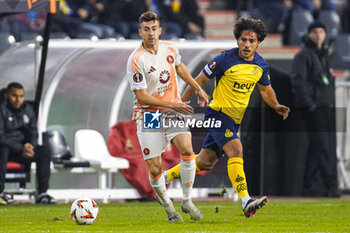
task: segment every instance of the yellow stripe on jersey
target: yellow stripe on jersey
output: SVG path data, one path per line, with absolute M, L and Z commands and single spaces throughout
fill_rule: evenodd
M 268 67 L 265 61 L 256 52 L 255 59 L 251 62 L 247 62 L 238 57 L 237 50 L 235 49 L 225 51 L 212 60 L 202 71 L 210 78 L 216 77 L 215 88 L 213 94 L 213 99 L 209 105 L 214 111 L 220 111 L 233 119 L 236 124 L 240 124 L 242 120 L 249 103 L 250 97 L 258 81 L 263 85 L 270 85 Z
M 244 115 L 246 108 L 248 105 L 251 94 L 256 84 L 259 80 L 262 75 L 262 70 L 259 66 L 255 65 L 247 64 L 239 64 L 232 67 L 225 72 L 216 85 L 213 95 L 213 99 L 209 105 L 213 110 L 220 111 L 231 117 L 235 122 L 235 123 L 240 124 Z

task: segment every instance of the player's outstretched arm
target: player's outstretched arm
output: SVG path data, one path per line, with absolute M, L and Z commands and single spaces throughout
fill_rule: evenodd
M 139 102 L 144 105 L 148 105 L 166 108 L 170 108 L 178 112 L 186 115 L 190 115 L 194 113 L 193 108 L 189 105 L 189 101 L 185 102 L 181 102 L 177 103 L 160 100 L 154 97 L 147 93 L 146 89 L 143 89 L 139 90 L 134 90 L 135 95 Z
M 184 99 L 182 96 L 182 100 L 185 101 L 191 96 L 195 93 L 198 97 L 198 104 L 202 107 L 207 106 L 209 101 L 208 99 L 208 95 L 205 93 L 201 87 L 198 82 L 195 81 L 190 73 L 184 63 L 181 62 L 177 67 L 176 65 L 176 70 L 179 75 L 185 82 L 189 84 L 189 85 L 185 92 L 189 89 L 188 98 Z
M 283 116 L 283 120 L 285 120 L 288 116 L 290 111 L 289 107 L 283 106 L 285 105 L 280 105 L 277 99 L 275 92 L 272 87 L 271 85 L 266 86 L 259 84 L 259 90 L 262 97 L 265 102 L 276 111 L 279 115 Z

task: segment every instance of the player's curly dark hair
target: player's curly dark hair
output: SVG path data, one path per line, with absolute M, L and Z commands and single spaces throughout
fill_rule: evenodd
M 250 30 L 256 32 L 257 34 L 258 41 L 261 42 L 264 40 L 267 34 L 267 31 L 265 26 L 263 22 L 259 19 L 254 19 L 250 17 L 246 18 L 240 17 L 234 24 L 234 29 L 233 31 L 235 36 L 237 40 L 239 39 L 241 35 L 244 30 Z
M 143 22 L 158 21 L 159 23 L 159 19 L 157 14 L 153 12 L 149 11 L 145 12 L 142 14 L 141 15 L 139 18 L 139 23 L 141 24 Z

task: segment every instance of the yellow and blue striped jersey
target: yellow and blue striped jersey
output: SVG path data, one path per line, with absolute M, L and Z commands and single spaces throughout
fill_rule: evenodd
M 213 94 L 213 100 L 210 102 L 209 107 L 216 111 L 221 111 L 233 119 L 236 124 L 240 124 L 248 105 L 251 94 L 257 82 L 266 86 L 270 85 L 269 67 L 265 60 L 256 52 L 255 52 L 253 61 L 244 61 L 238 54 L 238 48 L 229 49 L 224 51 L 212 60 L 203 68 L 203 72 L 208 78 L 212 79 L 216 76 L 215 87 Z

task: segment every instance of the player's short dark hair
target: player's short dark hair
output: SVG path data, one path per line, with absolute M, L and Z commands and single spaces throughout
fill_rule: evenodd
M 139 18 L 139 24 L 144 23 L 142 22 L 158 21 L 159 23 L 159 19 L 157 14 L 153 12 L 149 11 L 145 12 L 142 14 L 141 15 Z
M 257 37 L 259 42 L 262 42 L 265 38 L 267 34 L 267 31 L 265 26 L 263 22 L 259 19 L 254 19 L 250 17 L 246 18 L 240 17 L 234 24 L 234 29 L 233 31 L 235 36 L 237 40 L 239 39 L 241 35 L 244 30 L 249 30 L 253 31 L 257 33 Z
M 11 82 L 11 84 L 10 82 L 6 88 L 6 90 L 7 92 L 14 88 L 19 89 L 24 89 L 24 88 L 20 83 L 16 82 Z

